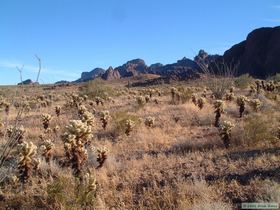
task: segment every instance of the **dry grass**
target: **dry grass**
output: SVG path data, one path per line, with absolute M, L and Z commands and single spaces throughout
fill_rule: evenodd
M 224 210 L 238 208 L 241 202 L 268 201 L 279 202 L 280 160 L 280 140 L 276 138 L 276 130 L 279 125 L 280 114 L 279 102 L 262 95 L 257 95 L 263 105 L 256 114 L 249 105 L 245 105 L 244 117 L 239 118 L 239 108 L 235 101 L 225 101 L 225 111 L 221 117 L 221 121 L 228 120 L 235 124 L 231 134 L 230 147 L 226 150 L 219 135 L 219 129 L 214 127 L 215 115 L 213 105 L 214 100 L 211 96 L 211 91 L 207 89 L 205 103 L 201 110 L 190 101 L 174 105 L 171 102 L 170 86 L 158 86 L 154 88 L 125 88 L 125 83 L 106 83 L 106 88 L 99 87 L 101 91 L 109 91 L 110 100 L 102 93 L 103 105 L 90 104 L 90 99 L 82 102 L 88 111 L 92 113 L 95 118 L 92 130 L 93 135 L 90 145 L 86 146 L 87 154 L 87 161 L 83 171 L 91 170 L 96 179 L 97 185 L 90 197 L 83 195 L 88 186 L 73 176 L 72 169 L 66 163 L 65 151 L 61 136 L 65 131 L 65 127 L 72 118 L 76 120 L 80 117 L 75 106 L 66 109 L 64 105 L 70 98 L 64 94 L 75 93 L 82 96 L 85 91 L 95 97 L 96 93 L 90 89 L 92 83 L 81 89 L 77 86 L 58 87 L 54 88 L 41 86 L 25 88 L 24 95 L 30 97 L 44 96 L 52 95 L 51 104 L 45 107 L 37 107 L 24 114 L 19 122 L 23 125 L 26 130 L 24 141 L 31 141 L 40 148 L 43 142 L 39 135 L 44 134 L 44 138 L 52 140 L 54 147 L 52 151 L 52 159 L 50 163 L 45 162 L 39 149 L 37 155 L 41 160 L 38 171 L 33 172 L 28 183 L 23 184 L 14 179 L 18 174 L 16 167 L 18 154 L 16 150 L 12 151 L 4 165 L 0 169 L 1 184 L 0 207 L 16 209 L 183 209 L 201 210 L 218 209 Z M 135 97 L 148 93 L 152 89 L 158 89 L 162 91 L 161 97 L 154 93 L 152 97 L 143 107 L 139 108 Z M 12 105 L 8 117 L 1 111 L 2 132 L 5 132 L 5 126 L 11 125 L 16 118 L 17 110 Z M 41 113 L 47 113 L 53 116 L 49 126 L 52 129 L 58 125 L 60 129 L 56 132 L 44 133 L 41 117 Z M 108 148 L 108 157 L 101 169 L 96 169 L 98 164 L 96 148 Z M 20 95 L 14 96 L 15 87 L 1 89 L 0 94 L 7 100 L 22 100 Z M 181 83 L 176 87 L 183 87 L 200 96 L 204 95 L 203 88 L 198 88 L 193 84 Z M 110 116 L 106 130 L 101 127 L 100 112 L 109 110 Z M 125 134 L 125 123 L 127 119 L 133 120 L 135 124 L 129 136 Z M 234 95 L 248 95 L 249 89 L 242 89 L 234 89 Z M 153 127 L 147 127 L 144 122 L 147 117 L 154 117 L 155 121 Z M 62 106 L 61 114 L 58 118 L 55 113 L 55 106 Z M 1 152 L 7 139 L 1 135 Z M 250 95 L 248 99 L 255 99 L 256 95 Z M 157 103 L 153 102 L 156 97 Z

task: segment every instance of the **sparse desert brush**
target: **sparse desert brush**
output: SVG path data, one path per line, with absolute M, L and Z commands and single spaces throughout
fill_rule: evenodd
M 100 114 L 100 118 L 102 125 L 103 129 L 105 130 L 108 124 L 109 118 L 110 118 L 109 111 L 105 110 L 107 111 L 102 111 Z
M 232 129 L 235 125 L 232 123 L 228 121 L 224 121 L 220 126 L 219 129 L 219 133 L 224 144 L 226 148 L 229 148 L 231 140 L 231 131 Z
M 239 89 L 244 89 L 248 87 L 254 80 L 249 74 L 244 74 L 236 78 L 234 82 L 236 87 L 241 88 Z
M 31 142 L 24 142 L 18 145 L 19 158 L 18 163 L 19 176 L 19 180 L 23 183 L 27 182 L 30 177 L 31 176 L 33 171 L 37 169 L 39 162 L 38 164 L 38 160 L 35 159 L 35 157 L 37 150 L 37 146 L 35 145 Z
M 52 118 L 53 117 L 49 114 L 42 114 L 41 116 L 43 124 L 43 128 L 46 130 L 49 128 L 50 122 Z
M 249 116 L 247 116 L 244 120 L 244 136 L 245 144 L 250 145 L 248 146 L 256 145 L 260 143 L 268 143 L 274 140 L 274 136 L 272 131 L 274 127 L 273 125 L 274 121 L 273 122 L 273 117 L 269 115 L 268 116 L 264 116 L 259 114 L 253 114 Z
M 101 98 L 103 101 L 108 99 L 107 98 L 110 96 L 116 96 L 117 94 L 117 92 L 111 87 L 105 81 L 101 79 L 96 79 L 86 83 L 85 85 L 80 88 L 80 91 L 82 95 L 87 95 L 88 97 L 88 99 L 94 99 L 97 97 Z
M 153 126 L 155 122 L 155 118 L 150 116 L 146 118 L 145 121 L 145 125 L 148 127 L 152 127 Z
M 249 102 L 252 107 L 253 108 L 255 112 L 259 111 L 260 108 L 262 104 L 260 100 L 258 99 L 252 99 L 254 100 L 250 100 Z
M 214 103 L 214 109 L 215 109 L 214 113 L 216 114 L 215 117 L 215 127 L 219 127 L 220 123 L 221 114 L 224 113 L 224 102 L 221 100 L 216 100 Z

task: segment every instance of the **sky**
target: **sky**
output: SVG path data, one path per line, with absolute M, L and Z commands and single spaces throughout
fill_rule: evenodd
M 212 54 L 222 54 L 233 45 L 245 40 L 248 33 L 257 28 L 264 27 L 271 27 L 280 25 L 280 0 L 149 0 L 0 0 L 0 85 L 15 84 L 21 80 L 17 68 L 22 68 L 22 78 L 36 80 L 38 68 L 38 62 L 35 55 L 40 56 L 42 68 L 39 82 L 44 84 L 64 80 L 72 81 L 78 79 L 82 71 L 89 71 L 97 67 L 106 69 L 110 66 L 117 67 L 132 59 L 139 58 L 144 59 L 147 65 L 159 62 L 164 64 L 173 63 L 184 57 L 193 58 L 201 48 Z

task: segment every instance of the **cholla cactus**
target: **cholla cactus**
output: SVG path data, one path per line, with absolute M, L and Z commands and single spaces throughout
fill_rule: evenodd
M 74 175 L 80 177 L 81 173 L 82 173 L 83 167 L 87 159 L 87 153 L 85 149 L 85 145 L 89 143 L 92 137 L 92 133 L 91 126 L 89 126 L 85 123 L 79 120 L 72 120 L 68 123 L 70 124 L 66 126 L 66 131 L 62 137 L 64 141 L 64 147 L 66 154 L 66 156 L 71 164 L 73 169 Z
M 43 123 L 43 125 L 44 129 L 48 129 L 49 127 L 50 122 L 52 118 L 52 116 L 48 114 L 42 114 L 41 116 Z
M 197 102 L 197 106 L 198 106 L 200 110 L 204 107 L 205 103 L 205 99 L 203 97 L 199 97 L 201 98 L 198 98 Z
M 150 99 L 150 98 L 147 94 L 145 97 L 145 102 L 148 103 Z
M 78 113 L 79 115 L 83 115 L 87 110 L 87 109 L 84 105 L 80 105 L 78 108 Z
M 128 137 L 129 136 L 132 130 L 135 126 L 135 122 L 129 119 L 127 121 L 126 119 L 125 126 L 126 126 L 125 133 Z
M 38 166 L 38 162 L 35 158 L 36 152 L 38 147 L 31 142 L 22 142 L 18 147 L 19 157 L 18 164 L 19 176 L 19 180 L 23 183 L 27 182 L 27 181 L 30 177 L 32 173 L 32 170 L 36 170 L 37 166 Z
M 99 165 L 95 168 L 97 169 L 101 168 L 104 164 L 107 158 L 107 155 L 108 149 L 104 147 L 100 148 L 97 148 L 97 161 Z
M 100 113 L 100 121 L 101 119 L 103 129 L 105 130 L 107 126 L 109 119 L 110 118 L 109 111 L 104 111 Z
M 243 96 L 239 96 L 237 99 L 237 104 L 240 108 L 239 109 L 240 119 L 242 117 L 245 110 L 245 102 L 249 101 L 248 100 L 247 97 Z
M 40 147 L 42 151 L 42 155 L 45 159 L 47 163 L 49 163 L 51 159 L 53 151 L 52 153 L 52 150 L 54 145 L 51 140 L 47 139 L 49 140 L 45 140 L 41 146 L 42 147 Z
M 230 101 L 234 100 L 234 93 L 230 92 L 231 93 L 226 93 L 225 98 L 227 101 Z
M 214 109 L 215 109 L 214 113 L 216 113 L 215 120 L 215 127 L 219 127 L 220 123 L 220 119 L 221 115 L 224 111 L 224 102 L 221 100 L 216 100 L 214 103 Z
M 55 109 L 56 116 L 59 117 L 61 114 L 61 106 L 56 106 Z
M 0 102 L 0 108 L 4 108 L 5 113 L 8 115 L 9 113 L 10 107 L 10 103 L 9 103 L 6 101 L 2 99 Z
M 232 129 L 235 125 L 232 123 L 228 121 L 224 121 L 220 126 L 219 128 L 219 132 L 225 146 L 227 148 L 229 147 L 231 138 L 231 131 Z
M 137 97 L 136 101 L 137 99 L 137 105 L 138 103 L 139 107 L 143 107 L 145 105 L 146 101 L 144 97 L 142 96 L 141 96 Z
M 95 97 L 95 100 L 97 107 L 99 104 L 104 105 L 104 101 L 99 97 Z
M 171 90 L 172 101 L 173 105 L 175 102 L 175 98 L 176 94 L 178 91 L 175 87 L 172 87 Z
M 145 121 L 145 125 L 148 127 L 152 127 L 153 126 L 155 122 L 155 118 L 150 116 L 146 118 Z
M 256 112 L 260 109 L 261 103 L 262 102 L 258 99 L 254 99 L 250 101 L 250 104 Z
M 197 95 L 196 94 L 192 94 L 191 97 L 191 99 L 195 106 L 196 104 L 197 106 Z
M 60 126 L 57 125 L 52 129 L 53 133 L 57 135 L 58 131 L 60 130 Z
M 230 93 L 233 93 L 234 89 L 234 87 L 232 85 L 230 88 Z
M 277 136 L 276 136 L 279 141 L 280 139 L 280 125 L 277 129 Z
M 24 135 L 26 131 L 23 126 L 18 127 L 12 126 L 11 126 L 7 128 L 7 134 L 9 138 L 11 138 L 15 139 L 18 143 L 19 144 L 21 144 L 23 142 L 24 136 Z
M 94 125 L 94 118 L 93 114 L 88 111 L 85 111 L 81 117 L 82 122 L 86 123 L 87 125 L 93 127 Z

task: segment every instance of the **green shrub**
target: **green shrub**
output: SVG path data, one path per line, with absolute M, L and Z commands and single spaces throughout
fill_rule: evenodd
M 273 124 L 274 124 L 273 120 L 269 117 L 264 117 L 263 115 L 253 114 L 244 119 L 244 138 L 245 144 L 249 145 L 250 146 L 256 145 L 262 142 L 272 142 L 274 139 L 273 133 L 272 131 L 274 127 Z
M 135 127 L 141 123 L 141 120 L 137 116 L 129 114 L 126 112 L 117 112 L 117 113 L 113 115 L 112 120 L 113 118 L 113 123 L 115 126 L 114 133 L 117 135 L 121 135 L 119 134 L 125 133 L 126 129 L 127 129 L 127 125 L 126 125 L 128 120 L 130 120 L 134 122 L 135 123 Z
M 236 87 L 243 89 L 248 87 L 254 80 L 249 74 L 244 74 L 236 78 L 234 82 Z
M 86 83 L 85 86 L 81 87 L 81 91 L 80 89 L 81 95 L 87 95 L 89 99 L 94 99 L 97 97 L 102 98 L 100 99 L 107 100 L 110 96 L 114 96 L 117 95 L 117 92 L 112 89 L 114 88 L 112 88 L 105 84 L 107 83 L 101 79 L 96 79 Z

